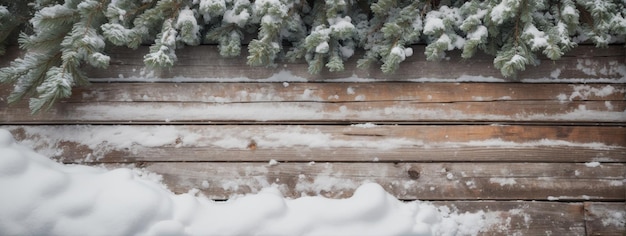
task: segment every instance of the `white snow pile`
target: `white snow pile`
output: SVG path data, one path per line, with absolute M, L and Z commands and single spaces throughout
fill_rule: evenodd
M 426 202 L 401 202 L 383 190 L 381 186 L 373 183 L 365 184 L 358 188 L 352 197 L 347 199 L 329 199 L 321 197 L 304 197 L 296 199 L 285 199 L 276 188 L 266 188 L 257 193 L 222 202 L 217 202 L 198 195 L 196 190 L 185 194 L 174 194 L 168 190 L 152 176 L 147 176 L 140 171 L 122 168 L 113 170 L 77 165 L 63 165 L 36 153 L 30 149 L 16 143 L 8 131 L 0 129 L 0 224 L 0 235 L 474 235 L 491 223 L 484 212 L 456 214 L 447 207 L 438 207 Z

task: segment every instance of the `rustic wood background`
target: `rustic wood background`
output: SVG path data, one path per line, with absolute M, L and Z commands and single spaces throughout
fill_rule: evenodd
M 405 200 L 427 200 L 465 212 L 485 211 L 502 221 L 485 231 L 487 235 L 625 235 L 624 221 L 608 225 L 606 220 L 617 215 L 625 216 L 626 187 L 626 50 L 622 45 L 599 49 L 582 45 L 558 61 L 543 60 L 539 66 L 529 67 L 514 78 L 502 78 L 492 64 L 493 57 L 481 54 L 470 60 L 462 60 L 457 52 L 442 62 L 425 62 L 422 46 L 414 46 L 415 55 L 407 59 L 394 75 L 382 75 L 377 67 L 370 70 L 355 69 L 355 60 L 348 61 L 345 72 L 309 75 L 305 63 L 280 63 L 268 68 L 248 67 L 244 57 L 229 59 L 220 58 L 214 45 L 178 50 L 179 62 L 175 67 L 153 71 L 145 69 L 142 60 L 146 47 L 135 50 L 111 48 L 112 64 L 107 70 L 86 69 L 94 85 L 74 89 L 72 97 L 62 101 L 46 112 L 31 116 L 26 102 L 10 105 L 0 103 L 0 128 L 9 129 L 19 141 L 66 163 L 85 163 L 110 167 L 137 166 L 162 175 L 165 184 L 174 192 L 181 193 L 194 188 L 213 199 L 226 199 L 239 194 L 253 193 L 270 184 L 278 185 L 285 196 L 321 195 L 336 198 L 349 197 L 360 183 L 377 182 L 397 198 Z M 113 140 L 99 140 L 99 136 L 125 138 L 148 134 L 157 136 L 165 130 L 171 141 L 151 145 L 137 141 L 121 147 Z M 14 48 L 0 60 L 0 65 L 5 65 L 20 53 Z M 2 84 L 0 91 L 3 102 L 12 87 Z M 316 179 L 335 184 L 315 188 Z M 353 124 L 374 123 L 373 128 Z

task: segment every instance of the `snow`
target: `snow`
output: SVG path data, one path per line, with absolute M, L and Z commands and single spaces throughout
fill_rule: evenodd
M 178 18 L 176 24 L 176 28 L 180 29 L 183 25 L 184 24 L 189 23 L 193 26 L 191 30 L 194 34 L 199 34 L 199 27 L 197 24 L 197 22 L 193 11 L 187 8 L 188 9 L 181 10 L 178 16 Z
M 530 24 L 529 24 L 524 31 L 525 36 L 526 35 L 530 35 L 531 37 L 530 41 L 531 43 L 531 47 L 533 50 L 537 50 L 548 46 L 548 40 L 546 36 L 545 32 L 539 31 L 534 25 Z
M 339 49 L 341 53 L 342 57 L 347 58 L 348 58 L 354 55 L 354 48 L 352 48 L 347 46 L 343 46 L 339 48 Z
M 237 14 L 236 13 L 234 9 L 230 9 L 232 10 L 227 10 L 224 14 L 223 21 L 226 23 L 239 25 L 238 26 L 243 28 L 248 21 L 251 16 L 247 9 L 244 9 Z
M 395 55 L 400 58 L 400 61 L 404 61 L 406 57 L 404 48 L 398 47 L 393 47 L 390 52 L 390 54 Z
M 373 123 L 363 123 L 361 124 L 355 124 L 351 125 L 352 127 L 365 128 L 372 128 L 377 127 L 377 125 Z
M 626 226 L 626 215 L 624 211 L 617 211 L 619 210 L 612 211 L 608 210 L 610 211 L 601 212 L 601 214 L 599 217 L 603 218 L 602 219 L 601 221 L 603 226 L 607 227 L 609 226 L 620 227 L 624 227 L 625 224 Z
M 404 51 L 405 57 L 409 57 L 413 55 L 413 49 L 409 47 L 407 48 L 405 48 Z
M 329 45 L 328 42 L 324 41 L 325 42 L 322 42 L 316 46 L 315 51 L 317 53 L 323 54 L 324 53 L 328 53 L 329 49 Z
M 516 4 L 514 3 L 520 4 L 515 0 L 504 0 L 495 6 L 495 7 L 491 8 L 491 10 L 489 14 L 491 18 L 492 21 L 497 25 L 499 25 L 503 23 L 506 18 L 513 10 L 511 6 L 515 6 Z
M 486 27 L 481 25 L 479 25 L 473 30 L 467 33 L 467 39 L 472 40 L 481 40 L 482 38 L 486 38 L 488 35 L 488 31 Z
M 350 87 L 349 86 L 346 90 L 346 93 L 349 95 L 354 95 L 355 93 L 355 92 L 354 88 Z
M 514 142 L 498 139 L 475 140 L 467 142 L 429 142 L 419 139 L 392 137 L 383 137 L 376 139 L 350 139 L 339 133 L 327 133 L 315 128 L 306 128 L 299 126 L 263 127 L 254 132 L 244 129 L 224 129 L 208 127 L 203 129 L 198 129 L 194 127 L 182 127 L 174 125 L 158 126 L 105 126 L 70 125 L 66 126 L 3 126 L 2 128 L 13 131 L 23 133 L 25 138 L 21 143 L 34 147 L 39 152 L 51 157 L 63 156 L 63 147 L 58 145 L 66 142 L 73 143 L 89 148 L 90 154 L 82 158 L 86 161 L 98 160 L 108 153 L 115 151 L 137 152 L 145 148 L 156 147 L 209 147 L 233 150 L 247 150 L 252 139 L 258 149 L 288 148 L 293 147 L 326 149 L 349 148 L 365 148 L 377 150 L 390 150 L 402 148 L 424 148 L 443 147 L 448 148 L 471 147 L 516 148 L 544 146 L 571 147 L 585 148 L 597 150 L 610 150 L 618 147 L 599 143 L 575 143 L 559 140 L 550 140 L 546 139 L 526 142 Z M 375 128 L 379 126 L 370 123 L 352 125 L 349 129 L 358 129 Z
M 591 86 L 585 85 L 580 85 L 576 86 L 573 86 L 574 92 L 570 95 L 569 99 L 572 100 L 578 97 L 579 98 L 583 100 L 586 100 L 589 96 L 604 97 L 609 96 L 616 92 L 625 92 L 622 90 L 616 90 L 615 87 L 611 86 L 612 85 L 607 85 L 599 89 L 597 88 L 592 88 Z
M 585 163 L 585 166 L 587 167 L 594 168 L 592 167 L 597 167 L 601 166 L 601 163 L 599 162 L 589 162 Z
M 331 30 L 335 32 L 343 32 L 350 31 L 355 29 L 355 27 L 351 22 L 351 18 L 348 16 L 344 16 L 346 17 L 341 17 L 329 18 L 328 21 Z
M 606 85 L 600 88 L 587 85 L 571 85 L 573 92 L 569 95 L 561 93 L 556 97 L 560 101 L 571 101 L 575 99 L 583 100 L 587 100 L 592 96 L 596 97 L 600 97 L 600 98 L 609 96 L 615 93 L 622 93 L 626 92 L 624 89 L 617 89 L 611 85 Z M 607 108 L 612 111 L 612 108 L 607 103 Z M 607 102 L 611 103 L 608 100 Z
M 489 181 L 491 183 L 496 183 L 500 185 L 501 186 L 511 185 L 515 185 L 517 183 L 515 179 L 513 178 L 490 178 Z
M 425 23 L 423 30 L 423 33 L 426 34 L 432 34 L 436 32 L 436 31 L 440 31 L 445 29 L 445 26 L 443 20 L 435 17 L 427 17 Z
M 549 196 L 548 195 L 547 200 L 552 201 L 558 201 L 560 198 L 559 197 Z
M 276 187 L 265 188 L 258 192 L 223 202 L 216 202 L 197 194 L 197 189 L 184 194 L 174 194 L 153 176 L 141 170 L 124 168 L 109 170 L 97 167 L 60 164 L 16 143 L 8 131 L 0 129 L 0 152 L 3 156 L 0 160 L 0 187 L 4 190 L 0 197 L 0 235 L 252 235 L 465 235 L 477 235 L 481 229 L 486 229 L 493 220 L 482 211 L 471 213 L 455 213 L 445 206 L 439 207 L 427 202 L 402 202 L 390 195 L 378 184 L 366 183 L 357 188 L 352 197 L 345 199 L 331 199 L 315 196 L 288 199 L 284 198 Z M 335 184 L 332 180 L 319 180 L 321 185 L 330 183 Z M 208 181 L 203 181 L 202 187 L 208 188 Z
M 554 70 L 550 73 L 550 78 L 557 79 L 558 79 L 561 73 L 561 69 L 558 68 Z

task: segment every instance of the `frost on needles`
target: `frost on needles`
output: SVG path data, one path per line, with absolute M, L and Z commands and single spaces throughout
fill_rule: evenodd
M 379 67 L 385 73 L 393 73 L 407 57 L 413 56 L 412 44 L 427 44 L 424 57 L 431 61 L 443 60 L 449 50 L 461 50 L 463 58 L 471 58 L 478 50 L 495 56 L 494 64 L 506 78 L 539 62 L 538 55 L 542 54 L 555 61 L 580 42 L 590 42 L 601 47 L 617 41 L 623 41 L 626 34 L 626 4 L 621 0 L 393 0 L 364 1 L 350 0 L 80 0 L 40 0 L 20 1 L 0 0 L 0 54 L 4 54 L 5 45 L 12 33 L 22 29 L 18 42 L 24 53 L 7 67 L 0 69 L 0 82 L 14 84 L 14 89 L 9 98 L 9 102 L 16 102 L 26 97 L 30 98 L 30 109 L 36 112 L 71 94 L 71 88 L 89 82 L 81 70 L 84 65 L 104 68 L 110 63 L 105 51 L 106 46 L 119 46 L 135 49 L 142 45 L 150 45 L 150 52 L 143 57 L 146 66 L 158 68 L 174 66 L 177 60 L 176 49 L 203 44 L 217 44 L 220 54 L 225 57 L 240 57 L 247 41 L 248 64 L 252 66 L 271 66 L 278 60 L 305 60 L 309 65 L 309 72 L 315 74 L 324 71 L 342 71 L 346 60 L 355 56 L 355 50 L 364 50 L 357 62 L 359 68 Z

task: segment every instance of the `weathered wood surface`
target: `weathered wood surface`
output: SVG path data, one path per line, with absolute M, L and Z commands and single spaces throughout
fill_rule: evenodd
M 554 61 L 544 58 L 539 66 L 529 66 L 515 78 L 503 78 L 499 70 L 493 67 L 493 56 L 480 53 L 468 60 L 460 58 L 460 51 L 447 52 L 448 56 L 445 60 L 437 62 L 426 61 L 424 54 L 425 46 L 419 45 L 413 47 L 414 55 L 403 62 L 398 70 L 392 74 L 383 74 L 377 66 L 367 69 L 356 69 L 356 61 L 362 56 L 362 52 L 357 52 L 345 65 L 346 71 L 332 73 L 325 71 L 317 75 L 308 74 L 308 65 L 303 61 L 292 63 L 279 62 L 273 67 L 251 67 L 246 64 L 246 55 L 234 58 L 222 58 L 219 54 L 216 46 L 204 45 L 176 50 L 178 61 L 174 67 L 150 71 L 146 71 L 143 56 L 149 51 L 147 46 L 134 50 L 126 48 L 112 48 L 108 50 L 111 60 L 110 66 L 106 69 L 85 68 L 89 77 L 95 79 L 102 78 L 108 81 L 131 81 L 164 78 L 175 78 L 179 80 L 209 79 L 222 81 L 247 81 L 282 80 L 340 81 L 347 78 L 375 79 L 377 81 L 403 81 L 424 79 L 428 81 L 432 79 L 455 80 L 463 81 L 476 79 L 476 76 L 494 81 L 514 81 L 518 80 L 531 81 L 538 78 L 542 82 L 556 82 L 560 81 L 584 83 L 597 79 L 607 82 L 624 82 L 626 75 L 626 53 L 622 45 L 615 45 L 600 49 L 590 45 L 581 45 L 564 55 L 560 60 Z M 0 58 L 0 66 L 5 66 L 20 53 L 16 47 L 10 47 L 6 55 Z
M 626 235 L 626 203 L 612 203 L 590 202 L 584 202 L 586 229 L 587 235 L 621 236 Z
M 312 161 L 331 161 L 370 162 L 374 160 L 390 162 L 414 161 L 535 162 L 626 162 L 626 127 L 595 126 L 444 125 L 400 125 L 354 126 L 302 125 L 293 126 L 271 125 L 260 126 L 256 125 L 183 125 L 149 126 L 126 125 L 122 126 L 69 126 L 0 126 L 11 131 L 17 139 L 28 143 L 53 158 L 62 158 L 66 162 L 98 162 L 203 161 L 249 161 L 266 162 L 270 160 L 305 162 Z
M 351 196 L 354 190 L 363 183 L 372 182 L 378 183 L 390 193 L 400 199 L 413 200 L 529 200 L 582 201 L 589 200 L 612 201 L 626 201 L 624 194 L 625 165 L 621 163 L 604 163 L 596 167 L 590 167 L 585 164 L 567 163 L 552 164 L 546 163 L 364 163 L 267 163 L 229 162 L 209 163 L 153 162 L 143 163 L 141 167 L 149 171 L 163 175 L 163 181 L 173 191 L 178 193 L 187 192 L 193 188 L 198 188 L 211 199 L 227 199 L 236 195 L 259 192 L 263 187 L 276 186 L 287 197 L 318 195 L 334 198 L 342 198 Z
M 478 235 L 492 235 L 496 236 L 511 235 L 585 235 L 585 229 L 583 215 L 583 207 L 581 203 L 532 202 L 517 202 L 499 201 L 495 202 L 485 201 L 481 202 L 467 201 L 457 201 L 453 202 L 434 202 L 434 205 L 447 206 L 460 212 L 466 211 L 471 212 L 484 211 L 486 216 L 485 221 L 489 225 L 486 230 Z
M 599 84 L 574 86 L 564 85 L 549 85 L 533 86 L 521 84 L 486 84 L 482 83 L 460 84 L 358 84 L 354 83 L 338 84 L 297 84 L 285 86 L 279 83 L 259 84 L 156 84 L 100 84 L 92 87 L 76 89 L 73 97 L 55 105 L 50 111 L 32 116 L 25 101 L 9 107 L 6 103 L 0 103 L 0 122 L 7 124 L 48 123 L 74 124 L 83 123 L 162 123 L 166 122 L 187 123 L 322 123 L 384 122 L 389 123 L 476 122 L 501 122 L 508 123 L 531 122 L 535 123 L 582 122 L 626 123 L 626 86 L 622 84 L 608 85 Z M 9 86 L 4 86 L 3 93 L 8 94 Z
M 347 63 L 345 72 L 310 75 L 304 62 L 282 63 L 270 68 L 246 66 L 245 57 L 229 59 L 220 58 L 214 45 L 177 50 L 179 61 L 175 67 L 151 71 L 145 69 L 143 59 L 147 46 L 134 51 L 120 48 L 110 48 L 111 66 L 106 70 L 85 68 L 95 86 L 75 88 L 72 97 L 57 104 L 48 112 L 31 116 L 26 101 L 8 107 L 4 101 L 12 87 L 0 84 L 0 128 L 9 129 L 22 144 L 32 146 L 39 152 L 67 163 L 83 162 L 108 167 L 137 166 L 163 175 L 164 181 L 174 192 L 185 192 L 195 188 L 211 198 L 224 199 L 240 194 L 253 193 L 267 186 L 277 186 L 285 196 L 319 195 L 336 198 L 349 197 L 362 182 L 377 182 L 393 195 L 404 200 L 433 200 L 435 204 L 463 212 L 484 211 L 488 225 L 483 235 L 624 235 L 626 162 L 626 50 L 620 45 L 601 49 L 581 45 L 558 61 L 543 60 L 538 67 L 530 66 L 514 78 L 503 78 L 493 66 L 493 57 L 481 53 L 470 60 L 462 60 L 457 51 L 441 62 L 427 62 L 423 57 L 424 46 L 414 46 L 415 55 L 407 59 L 396 73 L 384 76 L 377 67 L 366 70 L 354 68 L 360 51 Z M 11 47 L 7 56 L 0 58 L 0 67 L 20 53 Z M 379 126 L 350 124 L 373 122 Z M 248 82 L 244 83 L 209 83 L 205 82 Z M 433 82 L 473 82 L 469 83 L 437 83 Z

